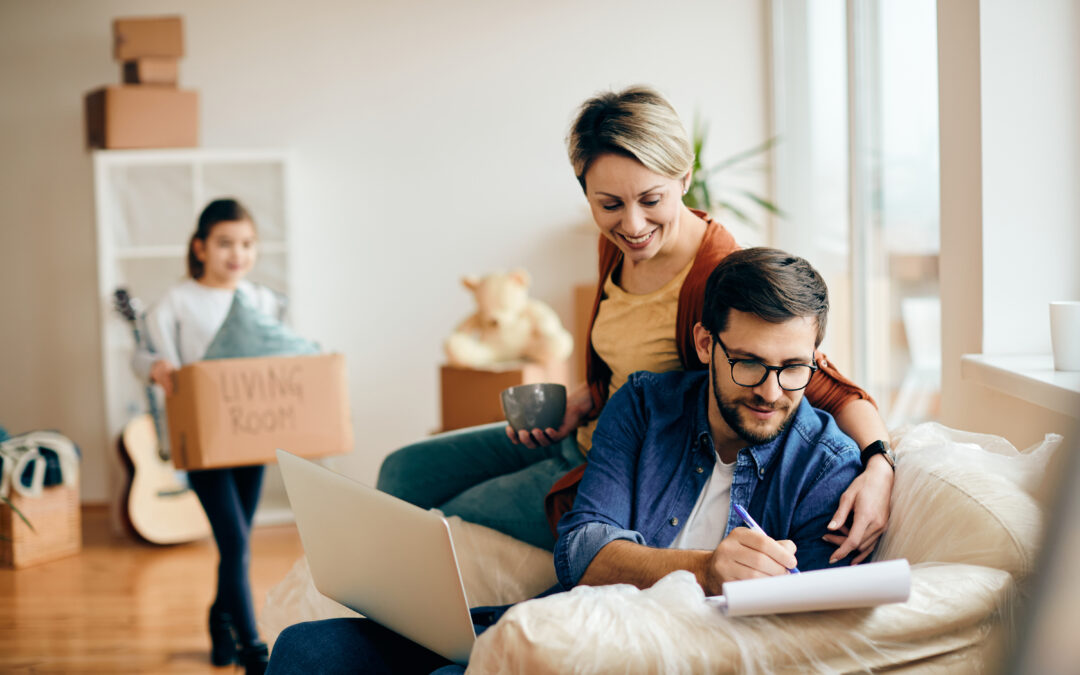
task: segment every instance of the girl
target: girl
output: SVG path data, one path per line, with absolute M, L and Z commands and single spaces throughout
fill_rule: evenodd
M 154 351 L 158 356 L 151 368 L 150 376 L 169 396 L 172 392 L 172 374 L 179 366 L 201 360 L 226 317 L 235 293 L 244 293 L 259 310 L 280 319 L 284 309 L 283 299 L 271 290 L 244 280 L 255 263 L 257 238 L 254 222 L 245 208 L 233 199 L 221 199 L 211 202 L 201 214 L 189 244 L 187 264 L 190 277 L 169 289 L 147 316 L 147 326 Z M 216 596 L 209 612 L 209 630 L 212 642 L 211 660 L 216 666 L 241 663 L 248 675 L 261 675 L 266 667 L 269 651 L 257 632 L 248 576 L 250 531 L 260 492 L 264 466 L 189 471 L 188 478 L 208 517 L 220 555 Z

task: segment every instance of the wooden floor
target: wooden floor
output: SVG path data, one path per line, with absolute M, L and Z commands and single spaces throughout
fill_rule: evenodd
M 0 569 L 0 673 L 205 673 L 230 674 L 235 668 L 215 668 L 210 664 L 207 613 L 215 589 L 217 553 L 211 540 L 170 547 L 149 546 L 111 533 L 107 509 L 90 507 L 83 510 L 83 550 L 79 555 L 19 570 Z M 283 578 L 302 553 L 298 532 L 293 525 L 257 527 L 253 536 L 251 577 L 257 612 L 261 611 L 266 592 Z

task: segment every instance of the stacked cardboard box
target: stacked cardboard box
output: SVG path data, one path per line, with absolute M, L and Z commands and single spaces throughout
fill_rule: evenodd
M 103 87 L 87 94 L 85 100 L 88 147 L 121 149 L 128 148 L 191 147 L 198 145 L 198 92 L 178 89 L 178 63 L 183 54 L 182 19 L 177 16 L 116 19 L 113 24 L 114 58 L 121 63 L 122 84 Z
M 468 368 L 443 365 L 440 371 L 441 411 L 441 431 L 445 431 L 506 420 L 501 407 L 500 393 L 507 388 L 524 384 L 547 382 L 559 383 L 569 386 L 569 367 L 566 361 L 543 364 L 517 362 L 484 368 Z

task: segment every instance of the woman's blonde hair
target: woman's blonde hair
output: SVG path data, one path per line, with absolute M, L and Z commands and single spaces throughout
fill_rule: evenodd
M 568 154 L 578 181 L 585 191 L 585 175 L 593 161 L 603 154 L 616 154 L 633 158 L 655 173 L 674 179 L 682 178 L 692 168 L 694 159 L 693 146 L 678 115 L 669 102 L 653 89 L 643 86 L 633 86 L 622 91 L 602 93 L 584 102 L 580 108 L 567 137 Z

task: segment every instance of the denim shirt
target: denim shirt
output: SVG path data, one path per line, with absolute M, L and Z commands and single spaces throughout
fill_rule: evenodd
M 708 420 L 708 371 L 656 373 L 636 371 L 606 404 L 599 419 L 587 465 L 572 509 L 560 519 L 554 557 L 558 579 L 566 590 L 576 585 L 597 553 L 611 541 L 623 539 L 654 548 L 668 548 L 686 522 L 717 461 Z M 731 488 L 731 502 L 743 505 L 772 539 L 794 541 L 799 570 L 824 569 L 836 547 L 821 539 L 844 491 L 861 470 L 860 453 L 854 441 L 842 433 L 829 413 L 813 408 L 803 397 L 786 431 L 769 443 L 745 447 L 738 451 Z M 724 536 L 742 523 L 732 508 Z M 835 565 L 849 564 L 854 552 Z

